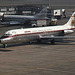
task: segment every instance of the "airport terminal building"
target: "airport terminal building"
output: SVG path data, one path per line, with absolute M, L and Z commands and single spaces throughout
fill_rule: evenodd
M 48 0 L 0 0 L 0 12 L 1 12 L 5 14 L 21 14 L 32 15 L 36 13 L 37 11 L 37 13 L 42 9 L 39 9 L 40 7 L 43 8 L 43 6 L 47 6 L 48 4 Z
M 69 8 L 75 8 L 75 0 L 61 0 L 63 1 L 59 0 L 0 0 L 0 12 L 3 12 L 5 14 L 21 14 L 32 15 L 36 13 L 37 11 L 37 13 L 41 10 L 40 7 L 43 8 L 43 6 L 49 6 L 51 10 L 52 9 L 61 9 L 66 8 L 64 9 Z

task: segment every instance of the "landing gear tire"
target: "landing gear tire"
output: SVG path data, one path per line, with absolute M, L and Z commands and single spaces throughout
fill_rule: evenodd
M 55 40 L 53 38 L 51 41 L 52 46 L 53 45 L 55 45 Z
M 6 48 L 7 46 L 7 44 L 3 44 L 3 47 Z
M 38 41 L 37 39 L 37 43 L 40 43 L 43 42 L 39 39 Z
M 32 44 L 32 41 L 29 41 L 29 44 Z

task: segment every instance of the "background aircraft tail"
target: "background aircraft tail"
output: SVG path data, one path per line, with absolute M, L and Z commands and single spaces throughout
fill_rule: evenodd
M 47 7 L 45 7 L 39 12 L 41 13 L 36 14 L 35 17 L 38 18 L 43 19 L 47 18 Z
M 66 27 L 71 28 L 75 28 L 75 12 L 74 12 L 67 23 L 65 25 Z

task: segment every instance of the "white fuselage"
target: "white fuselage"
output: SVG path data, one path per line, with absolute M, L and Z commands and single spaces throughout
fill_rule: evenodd
M 34 40 L 39 40 L 40 38 L 40 36 L 48 36 L 46 35 L 50 36 L 54 35 L 58 35 L 58 36 L 63 34 L 62 31 L 67 29 L 71 29 L 70 28 L 66 28 L 66 26 L 64 25 L 62 26 L 54 26 L 42 27 L 34 28 L 20 29 L 10 30 L 6 32 L 4 36 L 2 36 L 1 41 L 2 44 L 12 43 L 15 42 L 20 42 L 18 41 L 22 42 L 26 42 Z
M 34 18 L 34 16 L 30 16 L 18 15 L 4 15 L 5 18 Z

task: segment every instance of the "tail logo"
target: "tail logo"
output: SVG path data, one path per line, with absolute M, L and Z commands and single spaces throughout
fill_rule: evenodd
M 71 24 L 73 27 L 75 23 L 73 19 Z

